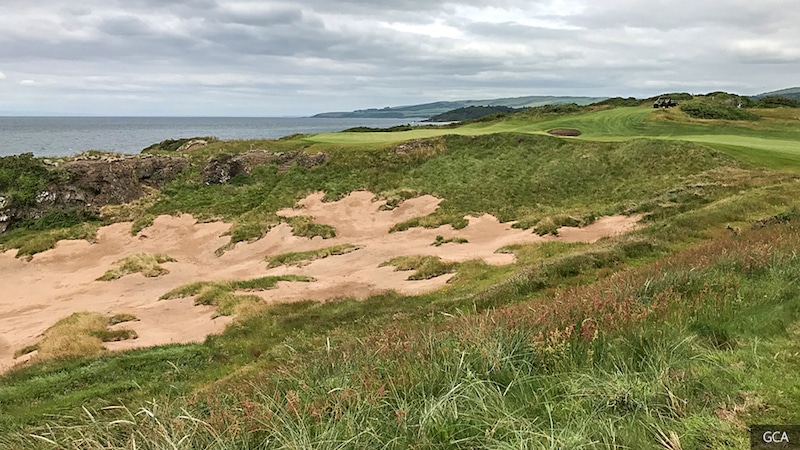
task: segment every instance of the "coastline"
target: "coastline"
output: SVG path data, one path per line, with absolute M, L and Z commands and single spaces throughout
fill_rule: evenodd
M 423 118 L 383 119 L 355 118 L 333 119 L 305 117 L 294 118 L 282 117 L 262 117 L 258 118 L 236 117 L 82 117 L 0 116 L 0 157 L 30 152 L 39 157 L 59 157 L 70 156 L 90 150 L 95 150 L 127 154 L 137 154 L 144 148 L 167 139 L 176 139 L 197 136 L 214 136 L 221 140 L 276 139 L 295 134 L 311 134 L 339 131 L 357 126 L 380 127 L 389 127 L 421 120 Z

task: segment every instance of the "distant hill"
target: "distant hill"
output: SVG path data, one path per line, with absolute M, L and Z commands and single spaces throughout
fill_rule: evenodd
M 586 105 L 606 99 L 608 97 L 580 97 L 558 96 L 529 96 L 525 97 L 504 98 L 481 100 L 444 101 L 423 104 L 393 107 L 387 107 L 380 109 L 375 108 L 348 112 L 330 112 L 314 115 L 315 118 L 427 118 L 457 109 L 473 106 L 503 106 L 513 108 L 520 108 L 541 106 L 551 104 L 575 103 L 581 105 Z
M 434 122 L 452 122 L 479 119 L 494 114 L 509 113 L 521 110 L 521 108 L 513 108 L 506 106 L 469 106 L 464 108 L 460 108 L 430 117 L 427 121 Z
M 795 87 L 759 94 L 753 97 L 757 99 L 769 96 L 779 96 L 788 98 L 800 101 L 800 87 Z

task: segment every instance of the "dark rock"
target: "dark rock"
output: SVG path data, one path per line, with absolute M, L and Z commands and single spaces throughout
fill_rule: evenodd
M 98 213 L 101 207 L 106 205 L 127 203 L 140 198 L 146 194 L 147 187 L 159 188 L 176 177 L 189 164 L 186 158 L 158 156 L 104 156 L 91 155 L 75 158 L 60 165 L 64 175 L 60 180 L 48 183 L 45 189 L 38 193 L 33 204 L 17 206 L 9 205 L 6 197 L 0 197 L 0 235 L 16 222 L 37 219 L 53 211 L 70 209 L 82 212 Z
M 223 154 L 210 158 L 202 170 L 203 181 L 207 184 L 226 184 L 235 176 L 241 174 L 250 174 L 255 167 L 272 164 L 276 164 L 280 172 L 288 171 L 294 164 L 309 168 L 323 164 L 327 159 L 328 155 L 324 153 L 318 153 L 312 155 L 300 152 L 271 152 L 264 150 L 254 150 L 241 154 Z

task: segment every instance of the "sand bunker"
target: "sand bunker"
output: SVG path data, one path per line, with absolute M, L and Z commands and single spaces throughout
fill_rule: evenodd
M 430 280 L 408 281 L 409 273 L 378 265 L 394 257 L 406 255 L 434 255 L 448 261 L 462 261 L 480 258 L 491 264 L 508 264 L 514 262 L 514 255 L 495 253 L 498 248 L 515 243 L 529 243 L 555 239 L 592 242 L 602 237 L 625 232 L 635 226 L 638 217 L 606 217 L 585 228 L 561 228 L 559 237 L 541 237 L 524 230 L 517 230 L 489 215 L 468 218 L 470 225 L 459 231 L 447 225 L 434 229 L 417 228 L 390 234 L 389 229 L 396 223 L 435 212 L 441 200 L 431 196 L 424 196 L 406 201 L 394 210 L 380 211 L 383 202 L 373 202 L 374 194 L 367 192 L 356 192 L 337 202 L 322 203 L 323 194 L 314 194 L 300 202 L 303 208 L 278 211 L 281 216 L 311 215 L 316 222 L 336 227 L 337 237 L 325 240 L 319 237 L 312 239 L 293 236 L 289 226 L 282 223 L 257 242 L 240 244 L 219 258 L 214 252 L 228 241 L 223 235 L 231 225 L 222 223 L 197 223 L 190 215 L 157 217 L 153 225 L 136 236 L 130 236 L 130 222 L 100 228 L 95 244 L 84 241 L 62 241 L 53 249 L 37 255 L 30 261 L 16 260 L 14 250 L 0 254 L 0 371 L 20 361 L 12 359 L 14 351 L 38 341 L 40 335 L 58 320 L 78 311 L 93 311 L 107 314 L 132 313 L 141 320 L 124 324 L 138 333 L 139 339 L 105 344 L 107 348 L 117 350 L 171 343 L 201 342 L 207 335 L 221 332 L 232 319 L 228 317 L 213 318 L 214 308 L 194 306 L 192 298 L 158 301 L 160 296 L 177 287 L 196 281 L 244 280 L 273 275 L 294 274 L 314 277 L 317 281 L 309 283 L 280 282 L 276 289 L 256 293 L 267 302 L 283 302 L 309 299 L 324 300 L 341 297 L 364 298 L 379 291 L 394 290 L 406 294 L 418 294 L 441 288 L 452 275 L 445 275 Z M 163 264 L 171 273 L 157 278 L 146 278 L 140 274 L 129 275 L 113 281 L 97 281 L 116 261 L 136 253 L 164 253 L 177 260 Z M 363 248 L 347 254 L 315 260 L 304 266 L 284 266 L 268 269 L 264 258 L 282 253 L 315 250 L 341 244 L 354 244 Z M 468 243 L 431 246 L 437 235 L 467 239 Z
M 547 131 L 548 134 L 556 136 L 565 137 L 576 137 L 582 135 L 581 131 L 576 129 L 571 129 L 559 128 L 557 129 L 552 129 Z

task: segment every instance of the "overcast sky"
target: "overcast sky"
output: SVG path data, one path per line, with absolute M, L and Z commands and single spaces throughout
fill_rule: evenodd
M 300 1 L 156 0 L 0 0 L 0 114 L 194 115 L 217 116 L 276 116 L 412 104 L 441 100 L 475 99 L 531 95 L 648 96 L 667 91 L 707 92 L 720 89 L 749 95 L 800 84 L 800 10 L 796 0 L 475 0 L 453 1 L 421 0 L 304 0 Z

